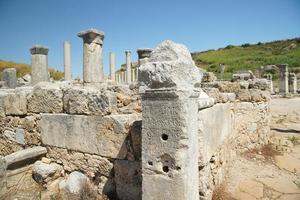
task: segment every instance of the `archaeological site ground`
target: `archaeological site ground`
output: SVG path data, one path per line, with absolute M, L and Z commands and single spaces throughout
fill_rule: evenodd
M 295 0 L 236 1 L 220 1 L 214 4 L 200 0 L 195 1 L 189 0 L 179 3 L 174 0 L 156 1 L 86 1 L 56 0 L 46 1 L 30 0 L 26 1 L 0 0 L 0 143 L 0 200 L 300 200 L 300 3 Z

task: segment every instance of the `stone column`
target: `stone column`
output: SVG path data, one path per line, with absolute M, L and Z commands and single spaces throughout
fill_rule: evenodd
M 139 81 L 143 82 L 146 88 L 142 94 L 142 179 L 142 199 L 149 200 L 199 200 L 199 182 L 198 161 L 199 157 L 198 140 L 198 105 L 199 91 L 193 86 L 202 80 L 199 71 L 193 62 L 191 57 L 187 58 L 182 55 L 191 55 L 183 45 L 176 44 L 170 41 L 165 41 L 156 48 L 151 55 L 151 62 L 147 60 L 147 65 L 141 65 Z M 167 61 L 161 61 L 161 55 L 165 55 L 170 59 Z M 177 59 L 182 59 L 182 64 L 178 64 Z M 183 68 L 189 73 L 181 73 Z M 151 76 L 154 72 L 157 76 Z
M 286 64 L 282 64 L 278 66 L 279 70 L 280 70 L 279 83 L 279 93 L 284 94 L 288 94 L 289 92 L 289 84 L 288 86 L 289 81 L 288 80 L 289 76 L 288 69 L 288 65 Z
M 126 57 L 126 83 L 129 84 L 131 83 L 131 52 L 128 50 L 125 51 Z
M 115 56 L 113 52 L 110 52 L 109 57 L 109 59 L 110 63 L 109 61 L 110 71 L 110 79 L 113 81 L 115 81 Z
M 69 81 L 72 79 L 71 61 L 71 46 L 69 42 L 67 41 L 65 41 L 64 44 L 64 80 Z
M 5 88 L 9 88 L 13 89 L 17 87 L 17 83 L 16 70 L 15 68 L 6 68 L 8 69 L 4 69 L 2 73 L 2 81 L 4 82 L 4 86 Z
M 147 58 L 149 58 L 151 53 L 153 50 L 154 49 L 146 48 L 140 48 L 137 50 L 138 58 L 138 63 L 136 73 L 136 78 L 138 81 L 139 67 L 142 63 L 142 59 Z
M 40 82 L 47 82 L 49 81 L 48 64 L 48 53 L 49 49 L 47 47 L 39 45 L 35 45 L 30 49 L 31 55 L 31 80 L 32 85 L 34 85 Z
M 90 30 L 83 31 L 78 33 L 77 35 L 83 39 L 83 81 L 87 83 L 98 83 L 104 81 L 103 66 L 102 49 L 104 37 L 104 33 L 95 29 L 88 29 Z
M 297 92 L 297 77 L 295 73 L 289 73 L 289 92 L 293 94 L 296 94 Z

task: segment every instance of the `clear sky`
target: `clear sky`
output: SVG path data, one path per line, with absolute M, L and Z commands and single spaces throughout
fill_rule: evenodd
M 229 44 L 255 43 L 296 37 L 300 37 L 300 0 L 187 0 L 69 0 L 0 0 L 0 59 L 24 63 L 30 63 L 30 57 L 29 48 L 35 44 L 41 44 L 49 47 L 49 65 L 63 71 L 63 41 L 67 40 L 71 42 L 72 56 L 73 77 L 82 77 L 82 40 L 76 36 L 78 32 L 92 27 L 105 32 L 104 47 L 104 72 L 108 74 L 108 59 L 109 51 L 115 51 L 117 69 L 125 60 L 125 50 L 132 50 L 132 61 L 137 61 L 136 49 L 144 47 L 154 48 L 163 40 L 170 39 L 176 42 L 185 44 L 192 52 L 223 47 Z

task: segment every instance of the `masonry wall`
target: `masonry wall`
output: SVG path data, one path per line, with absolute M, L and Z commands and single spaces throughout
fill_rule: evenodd
M 34 146 L 43 146 L 47 148 L 47 158 L 63 167 L 65 175 L 75 170 L 80 171 L 87 175 L 98 188 L 99 192 L 113 196 L 117 196 L 121 199 L 141 199 L 141 114 L 140 99 L 135 89 L 131 90 L 126 86 L 103 84 L 96 86 L 83 86 L 79 84 L 72 85 L 67 82 L 63 83 L 41 83 L 34 87 L 18 88 L 14 90 L 0 90 L 0 97 L 0 155 L 5 156 L 22 149 Z M 209 199 L 215 185 L 223 181 L 228 166 L 234 161 L 235 154 L 268 142 L 269 124 L 269 99 L 268 92 L 257 89 L 237 89 L 231 85 L 217 89 L 213 87 L 204 89 L 216 103 L 205 108 L 199 107 L 198 115 L 199 129 L 198 133 L 200 146 L 199 168 L 200 172 L 200 194 L 202 199 Z

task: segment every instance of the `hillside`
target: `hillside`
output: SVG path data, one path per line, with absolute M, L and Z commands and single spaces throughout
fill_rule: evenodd
M 254 72 L 261 66 L 282 64 L 285 63 L 289 64 L 289 70 L 293 72 L 300 73 L 300 38 L 293 39 L 283 40 L 264 43 L 259 42 L 256 44 L 248 44 L 248 43 L 238 46 L 228 45 L 227 47 L 216 50 L 210 50 L 203 52 L 196 52 L 191 54 L 197 66 L 201 67 L 208 71 L 214 72 L 218 77 L 220 71 L 219 66 L 221 63 L 226 65 L 225 69 L 224 78 L 230 79 L 232 74 L 237 71 L 244 70 L 251 70 Z M 277 78 L 277 73 L 274 71 L 269 71 L 275 75 L 274 78 Z
M 6 68 L 16 68 L 17 72 L 17 77 L 20 77 L 26 75 L 24 74 L 29 74 L 31 71 L 31 66 L 27 64 L 17 63 L 10 61 L 8 61 L 0 60 L 0 78 L 2 75 L 2 71 Z M 52 68 L 49 68 L 50 76 L 51 77 L 55 80 L 59 80 L 63 78 L 63 73 L 59 71 Z

